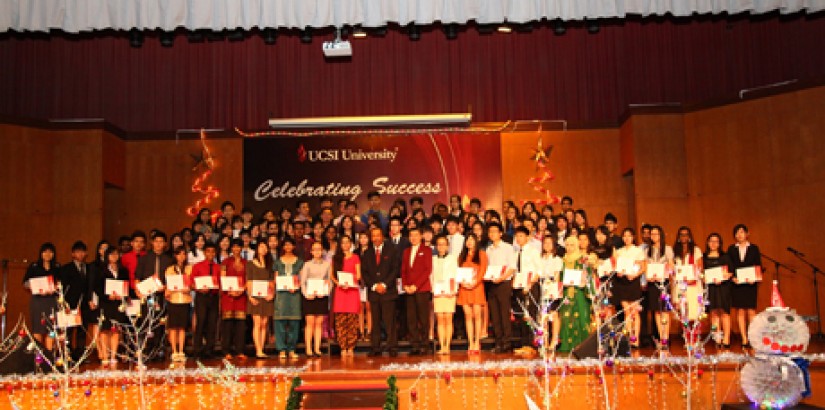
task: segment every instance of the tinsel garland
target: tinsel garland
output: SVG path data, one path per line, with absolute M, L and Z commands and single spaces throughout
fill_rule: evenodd
M 396 384 L 396 376 L 390 376 L 387 380 L 388 385 L 388 389 L 385 396 L 385 402 L 383 408 L 385 410 L 398 410 L 398 388 Z
M 297 410 L 301 408 L 301 404 L 303 397 L 303 393 L 296 391 L 297 387 L 301 386 L 302 382 L 300 377 L 294 377 L 291 384 L 290 390 L 285 409 L 288 410 Z

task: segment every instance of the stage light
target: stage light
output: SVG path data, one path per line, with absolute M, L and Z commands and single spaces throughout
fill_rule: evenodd
M 586 24 L 587 29 L 588 33 L 593 34 L 595 34 L 599 32 L 600 28 L 599 24 L 597 21 L 593 20 L 588 20 Z
M 561 19 L 555 19 L 553 23 L 553 30 L 554 34 L 559 36 L 565 34 L 566 30 L 564 23 Z
M 512 28 L 508 25 L 505 23 L 497 28 L 497 31 L 501 33 L 510 33 L 512 32 Z
M 221 31 L 219 31 L 209 30 L 206 35 L 206 39 L 210 42 L 214 42 L 223 41 L 225 38 L 225 34 Z
M 527 33 L 532 32 L 533 28 L 533 24 L 529 22 L 526 23 L 518 24 L 514 27 L 515 31 L 522 33 Z
M 303 30 L 301 31 L 300 36 L 300 41 L 303 43 L 311 43 L 312 41 L 312 28 L 308 26 Z
M 408 35 L 411 41 L 416 41 L 420 40 L 421 36 L 420 28 L 415 24 L 414 23 L 410 23 L 407 27 L 407 29 Z
M 203 42 L 205 38 L 204 34 L 204 30 L 194 30 L 196 31 L 191 31 L 187 33 L 187 37 L 189 42 L 192 43 L 199 43 Z
M 445 34 L 445 37 L 449 40 L 453 40 L 457 38 L 458 32 L 458 25 L 454 23 L 452 23 L 443 26 L 443 30 Z
M 487 35 L 491 34 L 496 30 L 495 25 L 491 24 L 477 24 L 476 27 L 477 30 L 480 35 Z
M 266 28 L 262 31 L 261 35 L 265 44 L 269 45 L 273 45 L 276 43 L 277 33 L 276 29 L 272 28 Z
M 135 28 L 134 28 L 129 31 L 129 42 L 132 48 L 140 48 L 144 41 L 144 37 L 143 32 Z
M 383 27 L 377 27 L 370 30 L 371 34 L 378 37 L 383 37 L 385 36 L 387 32 L 387 27 L 385 26 L 381 26 Z
M 401 115 L 369 116 L 337 117 L 320 117 L 273 119 L 269 119 L 269 127 L 275 129 L 319 129 L 365 127 L 382 127 L 391 126 L 454 125 L 467 126 L 471 124 L 472 114 L 468 113 L 460 113 L 458 114 Z
M 366 38 L 367 36 L 367 32 L 363 30 L 360 26 L 356 26 L 353 30 L 352 35 L 355 38 Z
M 172 47 L 174 43 L 174 32 L 162 32 L 159 37 L 160 44 L 164 47 Z
M 245 32 L 241 29 L 236 29 L 228 32 L 227 39 L 230 41 L 242 41 L 245 37 Z

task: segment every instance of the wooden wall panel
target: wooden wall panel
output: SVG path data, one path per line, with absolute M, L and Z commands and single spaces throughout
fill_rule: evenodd
M 103 179 L 105 184 L 117 187 L 123 189 L 125 186 L 125 172 L 126 142 L 114 135 L 104 131 L 102 142 L 102 151 Z
M 168 233 L 177 231 L 191 224 L 192 219 L 185 214 L 185 209 L 199 197 L 191 191 L 191 185 L 197 173 L 193 170 L 194 162 L 191 155 L 199 155 L 201 150 L 201 140 L 167 141 L 135 141 L 126 143 L 126 182 L 122 200 L 117 199 L 118 194 L 113 192 L 106 196 L 120 209 L 108 211 L 106 224 L 107 240 L 115 240 L 120 235 L 129 234 L 136 229 L 148 230 L 158 228 Z M 207 139 L 211 151 L 216 161 L 216 168 L 205 184 L 218 187 L 222 195 L 210 206 L 213 210 L 225 200 L 230 200 L 240 206 L 243 197 L 242 176 L 243 140 L 233 139 Z
M 623 180 L 620 170 L 619 141 L 619 129 L 596 129 L 592 130 L 548 131 L 542 133 L 544 147 L 554 146 L 549 161 L 549 168 L 556 177 L 550 185 L 552 192 L 559 196 L 569 195 L 574 198 L 574 207 L 586 209 L 591 224 L 600 224 L 606 212 L 612 212 L 618 217 L 620 226 L 629 223 L 628 197 L 626 191 L 626 184 Z M 502 171 L 503 197 L 518 202 L 524 199 L 535 199 L 537 194 L 526 180 L 535 174 L 535 163 L 528 159 L 537 145 L 538 134 L 534 132 L 515 132 L 502 134 Z M 555 210 L 561 209 L 556 205 Z
M 635 188 L 636 217 L 639 224 L 648 223 L 661 225 L 665 229 L 667 243 L 672 243 L 675 231 L 682 225 L 690 225 L 684 142 L 684 127 L 681 113 L 665 115 L 637 115 L 629 119 L 632 134 L 633 172 Z
M 751 228 L 753 242 L 759 245 L 763 252 L 797 269 L 796 275 L 784 270 L 780 277 L 784 300 L 805 315 L 815 314 L 811 271 L 786 251 L 786 246 L 793 246 L 809 255 L 810 260 L 821 267 L 825 265 L 825 245 L 818 236 L 823 226 L 821 212 L 825 207 L 825 140 L 821 137 L 825 132 L 825 86 L 691 113 L 685 115 L 685 142 L 688 165 L 688 182 L 692 196 L 691 213 L 697 231 L 703 237 L 712 231 L 719 231 L 728 243 L 732 242 L 732 226 L 741 221 Z M 760 288 L 760 308 L 766 306 L 770 299 L 770 281 Z M 773 265 L 766 261 L 765 266 L 769 268 L 768 280 L 775 277 Z

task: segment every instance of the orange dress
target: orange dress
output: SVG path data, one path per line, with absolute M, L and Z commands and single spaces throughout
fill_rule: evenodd
M 463 286 L 460 285 L 457 300 L 457 305 L 486 305 L 485 289 L 483 279 L 485 273 L 488 265 L 488 259 L 485 251 L 481 250 L 479 256 L 480 263 L 475 263 L 468 259 L 459 267 L 470 267 L 476 269 L 475 286 L 471 289 L 467 289 Z

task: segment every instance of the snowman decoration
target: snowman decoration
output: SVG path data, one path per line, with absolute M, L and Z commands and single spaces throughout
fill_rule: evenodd
M 803 398 L 810 396 L 810 385 L 808 371 L 808 361 L 799 356 L 806 351 L 810 339 L 809 328 L 795 311 L 786 307 L 778 290 L 777 282 L 773 281 L 772 306 L 757 315 L 754 319 L 748 331 L 748 337 L 755 351 L 754 357 L 742 368 L 740 377 L 742 389 L 750 400 L 761 408 L 781 409 L 795 405 Z

